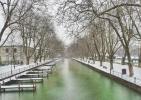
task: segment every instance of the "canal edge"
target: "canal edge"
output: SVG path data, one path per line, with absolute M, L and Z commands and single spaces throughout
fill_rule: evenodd
M 135 90 L 133 91 L 137 92 L 141 94 L 141 86 L 139 86 L 128 81 L 122 79 L 116 76 L 114 76 L 110 74 L 96 68 L 90 65 L 83 62 L 79 61 L 75 59 L 72 59 L 75 61 L 86 66 L 87 67 L 95 71 L 100 73 L 101 74 L 102 74 L 107 77 L 125 86 L 130 89 Z

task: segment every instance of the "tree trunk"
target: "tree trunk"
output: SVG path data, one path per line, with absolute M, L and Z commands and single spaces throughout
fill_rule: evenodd
M 103 64 L 101 59 L 100 62 L 100 66 L 104 65 Z
M 38 57 L 35 57 L 34 59 L 34 63 L 36 63 L 38 59 Z
M 111 70 L 113 69 L 113 56 L 111 56 L 109 57 L 110 61 L 110 72 L 111 74 Z
M 7 19 L 5 23 L 0 32 L 0 43 L 2 39 L 2 37 L 7 27 L 7 25 L 9 21 L 9 19 Z
M 131 63 L 132 62 L 128 63 L 129 71 L 129 76 L 132 77 L 134 75 L 133 68 Z
M 15 68 L 16 63 L 15 59 L 14 50 L 13 53 L 13 60 L 14 70 Z
M 139 56 L 138 63 L 138 67 L 141 67 L 141 48 L 139 48 Z
M 104 58 L 100 57 L 100 66 L 104 65 L 103 64 L 103 59 Z
M 30 59 L 29 57 L 26 57 L 26 65 L 29 65 Z
M 106 61 L 105 56 L 104 54 L 102 57 L 102 61 L 105 62 Z
M 36 63 L 36 58 L 34 58 L 34 63 Z
M 141 67 L 141 57 L 139 57 L 138 63 L 138 67 Z
M 93 63 L 94 65 L 95 63 L 95 57 L 94 56 L 92 57 Z
M 128 61 L 129 75 L 131 77 L 134 75 L 133 70 L 132 62 L 130 54 L 129 48 L 126 48 L 126 52 Z
M 44 54 L 44 59 L 43 57 L 44 61 L 46 60 L 46 56 Z
M 35 64 L 37 60 L 36 59 L 37 57 L 35 53 L 34 56 L 34 62 Z
M 121 64 L 124 65 L 125 65 L 126 55 L 127 55 L 125 51 L 123 58 L 122 56 L 122 59 Z
M 39 60 L 41 63 L 42 59 L 42 55 L 40 55 L 40 58 Z

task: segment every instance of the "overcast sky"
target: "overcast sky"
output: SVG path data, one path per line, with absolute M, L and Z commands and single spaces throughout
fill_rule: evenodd
M 55 30 L 58 38 L 62 41 L 64 41 L 62 42 L 66 45 L 68 45 L 74 40 L 70 38 L 69 38 L 67 34 L 66 36 L 67 32 L 65 32 L 65 28 L 61 25 L 57 25 L 57 22 L 55 16 L 57 11 L 58 5 L 55 3 L 59 1 L 60 0 L 47 0 L 48 6 L 49 15 L 50 14 L 54 17 L 52 17 L 54 22 Z M 4 22 L 1 9 L 0 10 L 0 30 L 2 27 Z M 19 43 L 21 42 L 19 38 L 20 38 L 19 34 L 16 34 L 15 38 L 16 37 L 18 38 L 14 40 L 16 40 L 16 43 L 20 44 Z M 3 40 L 5 40 L 5 36 L 6 38 L 5 34 L 2 39 Z M 5 43 L 8 44 L 8 43 L 9 42 Z
M 68 36 L 67 33 L 66 31 L 65 33 L 65 27 L 64 29 L 63 25 L 57 25 L 57 21 L 56 20 L 58 19 L 55 18 L 58 6 L 59 5 L 55 3 L 59 1 L 60 0 L 47 0 L 47 1 L 49 5 L 48 4 L 49 15 L 50 13 L 53 17 L 54 15 L 54 23 L 56 31 L 56 33 L 59 39 L 60 39 L 65 43 L 63 44 L 68 45 L 74 40 Z

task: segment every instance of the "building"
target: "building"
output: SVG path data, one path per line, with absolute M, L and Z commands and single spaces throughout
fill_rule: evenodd
M 11 46 L 4 46 L 0 47 L 0 64 L 25 64 L 26 62 L 24 50 L 24 47 L 21 45 L 13 45 Z M 30 50 L 32 53 L 33 48 L 29 47 L 28 49 L 32 49 Z

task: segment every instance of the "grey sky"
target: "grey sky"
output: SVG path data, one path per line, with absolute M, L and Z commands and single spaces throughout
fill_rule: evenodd
M 59 39 L 63 41 L 65 45 L 68 45 L 74 40 L 70 38 L 67 34 L 67 32 L 66 32 L 64 27 L 62 26 L 64 25 L 57 25 L 57 21 L 56 20 L 58 19 L 55 18 L 58 6 L 59 5 L 55 3 L 59 1 L 60 0 L 49 0 L 47 1 L 49 5 L 48 8 L 49 12 L 54 18 L 54 23 L 56 31 L 56 33 Z
M 65 28 L 61 25 L 57 25 L 57 22 L 55 16 L 57 11 L 58 5 L 55 3 L 59 1 L 58 0 L 47 0 L 48 6 L 49 15 L 50 14 L 54 17 L 52 17 L 54 22 L 55 28 L 56 33 L 58 38 L 62 41 L 64 41 L 62 42 L 66 45 L 68 45 L 74 40 L 70 38 L 66 35 Z M 0 8 L 0 30 L 2 27 L 4 22 L 3 17 L 5 16 L 2 15 L 2 11 Z M 21 43 L 20 39 L 19 38 L 19 34 L 17 34 L 14 36 L 18 38 L 14 40 L 16 40 L 16 43 L 19 43 L 17 42 Z M 5 32 L 4 37 L 3 35 L 2 40 L 4 40 L 6 36 L 5 34 L 8 32 Z M 8 44 L 8 43 L 9 42 L 5 43 Z

